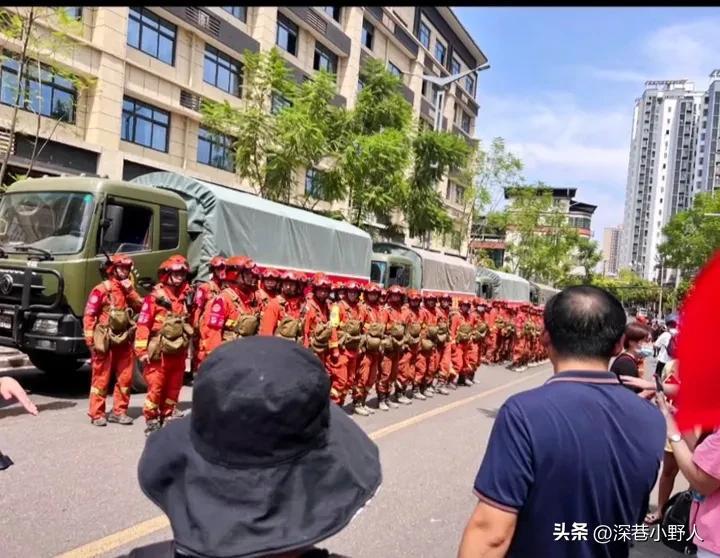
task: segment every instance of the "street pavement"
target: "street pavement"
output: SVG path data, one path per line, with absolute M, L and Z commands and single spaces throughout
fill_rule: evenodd
M 87 371 L 52 378 L 33 370 L 13 373 L 31 393 L 41 412 L 37 418 L 22 413 L 16 406 L 0 408 L 0 449 L 15 461 L 15 465 L 0 473 L 0 555 L 4 558 L 41 558 L 62 555 L 68 558 L 124 556 L 131 549 L 172 537 L 165 518 L 138 488 L 136 466 L 145 442 L 141 417 L 134 426 L 91 427 L 86 413 Z M 322 545 L 330 550 L 354 558 L 414 557 L 443 558 L 455 556 L 462 531 L 476 500 L 471 487 L 497 412 L 508 395 L 540 385 L 552 374 L 548 366 L 533 368 L 521 373 L 484 365 L 478 374 L 479 384 L 393 411 L 354 419 L 371 435 L 380 448 L 384 481 L 380 493 L 348 528 Z M 631 557 L 668 558 L 676 554 L 657 543 L 642 543 L 632 550 Z M 142 395 L 133 395 L 129 414 L 139 418 L 142 410 Z M 192 388 L 183 387 L 181 408 L 189 409 Z

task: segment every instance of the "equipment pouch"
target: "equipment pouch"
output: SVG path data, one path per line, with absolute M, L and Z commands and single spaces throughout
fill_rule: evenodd
M 95 328 L 93 334 L 93 343 L 94 349 L 97 353 L 101 354 L 105 354 L 108 352 L 110 343 L 109 331 L 108 326 L 98 324 Z

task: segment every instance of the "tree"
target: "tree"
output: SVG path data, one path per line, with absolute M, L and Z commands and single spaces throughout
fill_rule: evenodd
M 595 274 L 595 268 L 602 259 L 602 254 L 599 250 L 597 242 L 582 236 L 578 236 L 575 247 L 575 255 L 578 265 L 584 269 L 584 283 L 591 284 Z
M 245 52 L 244 99 L 236 105 L 205 100 L 202 104 L 203 124 L 208 128 L 233 140 L 236 174 L 249 182 L 255 193 L 268 199 L 287 202 L 291 199 L 297 180 L 297 170 L 313 168 L 324 157 L 330 156 L 344 145 L 346 117 L 344 109 L 330 105 L 336 91 L 335 78 L 326 72 L 319 72 L 298 87 L 292 79 L 289 68 L 277 49 L 266 52 Z M 334 190 L 331 182 L 319 181 L 322 186 L 315 191 L 316 197 L 332 201 L 342 196 L 342 191 Z M 290 105 L 279 109 L 272 104 L 280 98 L 287 100 Z M 304 204 L 309 203 L 306 195 Z
M 82 22 L 77 20 L 63 7 L 51 7 L 31 6 L 0 9 L 0 35 L 6 45 L 17 50 L 5 50 L 0 53 L 0 62 L 10 70 L 3 83 L 4 99 L 11 99 L 12 112 L 9 123 L 9 133 L 11 140 L 15 138 L 21 108 L 35 115 L 34 134 L 28 136 L 32 144 L 32 151 L 26 175 L 30 175 L 38 158 L 60 125 L 75 113 L 78 96 L 94 83 L 94 79 L 76 74 L 60 61 L 77 44 L 74 37 L 82 33 Z M 55 99 L 49 116 L 41 114 L 51 100 L 46 98 L 46 89 L 39 84 L 50 81 L 61 81 L 77 92 L 74 98 Z M 4 184 L 11 153 L 8 149 L 4 154 L 0 168 L 0 184 Z M 43 119 L 53 119 L 53 125 L 43 134 Z
M 678 269 L 683 276 L 693 275 L 710 259 L 712 255 L 720 246 L 720 217 L 708 215 L 720 213 L 720 193 L 700 193 L 695 198 L 692 207 L 673 216 L 663 230 L 664 240 L 659 247 L 659 255 L 664 267 Z
M 508 230 L 509 245 L 507 251 L 510 260 L 509 271 L 517 273 L 526 278 L 553 285 L 567 276 L 573 268 L 575 261 L 574 251 L 579 241 L 579 236 L 576 230 L 569 225 L 565 212 L 553 202 L 551 190 L 542 181 L 537 184 L 519 187 L 514 190 L 511 204 L 502 212 L 493 213 L 489 221 L 493 226 Z

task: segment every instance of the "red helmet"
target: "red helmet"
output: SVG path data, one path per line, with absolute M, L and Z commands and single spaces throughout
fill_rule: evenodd
M 274 268 L 267 268 L 262 271 L 261 275 L 263 279 L 273 278 L 278 280 L 281 279 L 282 272 L 278 269 Z
M 380 286 L 375 283 L 371 282 L 369 283 L 364 285 L 363 288 L 364 292 L 369 293 L 376 293 L 381 294 L 382 290 Z
M 414 289 L 409 289 L 407 292 L 407 298 L 410 300 L 415 300 L 420 301 L 422 298 L 420 292 Z
M 313 289 L 319 289 L 323 288 L 328 290 L 332 288 L 332 283 L 329 279 L 325 274 L 320 273 L 320 274 L 315 275 L 312 284 Z
M 183 256 L 179 255 L 174 255 L 169 258 L 162 263 L 159 267 L 159 272 L 164 273 L 168 273 L 174 271 L 180 271 L 189 272 L 189 266 L 187 260 Z
M 246 256 L 232 256 L 225 261 L 226 270 L 225 279 L 229 282 L 236 282 L 238 279 L 246 263 L 250 259 Z
M 467 297 L 463 297 L 462 299 L 461 297 L 458 303 L 460 305 L 470 305 L 472 301 L 473 300 Z
M 125 267 L 131 269 L 133 268 L 133 261 L 130 257 L 126 255 L 122 255 L 118 254 L 110 257 L 110 259 L 105 262 L 104 267 L 108 273 L 112 272 L 115 268 L 120 267 Z
M 388 296 L 390 294 L 399 294 L 403 295 L 405 294 L 405 290 L 402 286 L 398 285 L 392 285 L 391 287 L 387 289 Z
M 437 294 L 431 292 L 427 292 L 423 294 L 423 299 L 426 300 L 436 300 L 436 302 L 438 298 Z
M 292 271 L 286 271 L 281 274 L 281 281 L 291 281 L 295 282 L 300 283 L 305 281 L 303 274 Z
M 452 301 L 452 297 L 451 295 L 447 293 L 443 293 L 437 298 L 440 300 L 445 300 Z
M 358 292 L 362 290 L 361 286 L 355 281 L 349 281 L 343 288 L 347 291 L 358 291 Z
M 344 283 L 336 281 L 337 282 L 333 282 L 332 286 L 332 290 L 336 292 L 342 291 L 346 291 L 348 286 Z
M 224 257 L 220 256 L 214 256 L 210 261 L 208 265 L 211 271 L 212 270 L 221 269 L 225 267 L 226 263 L 226 259 Z

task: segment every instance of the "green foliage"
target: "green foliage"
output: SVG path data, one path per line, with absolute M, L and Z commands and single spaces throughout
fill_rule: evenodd
M 82 22 L 74 19 L 64 7 L 53 7 L 31 6 L 30 7 L 0 8 L 0 34 L 6 50 L 0 51 L 0 63 L 11 59 L 16 63 L 18 74 L 24 78 L 37 81 L 39 75 L 45 80 L 58 76 L 72 83 L 79 95 L 95 83 L 94 78 L 77 74 L 59 62 L 62 57 L 69 54 L 76 45 L 76 37 L 82 33 L 83 26 Z M 9 125 L 9 133 L 14 136 L 18 125 L 19 109 L 34 112 L 34 107 L 43 105 L 45 101 L 42 97 L 44 92 L 42 87 L 26 87 L 28 79 L 18 79 L 16 87 L 4 82 L 3 89 L 13 97 L 13 110 Z M 52 128 L 44 133 L 46 138 L 41 137 L 41 125 L 44 117 L 37 113 L 35 117 L 35 124 L 30 161 L 26 174 L 30 175 L 37 158 L 54 134 L 61 122 L 61 118 L 56 118 Z M 10 153 L 6 151 L 0 169 L 0 184 L 4 184 Z M 62 109 L 68 110 L 77 108 L 60 106 L 57 110 Z
M 621 270 L 616 278 L 610 277 L 594 276 L 590 282 L 591 284 L 604 289 L 610 292 L 623 302 L 626 307 L 638 305 L 642 306 L 650 304 L 658 301 L 660 293 L 660 287 L 652 281 L 646 280 L 630 270 Z M 563 287 L 583 283 L 584 277 L 571 277 L 564 280 L 559 285 Z
M 578 236 L 575 248 L 575 259 L 579 266 L 583 267 L 584 271 L 584 282 L 589 284 L 593 280 L 595 273 L 595 268 L 602 259 L 602 254 L 599 249 L 597 242 L 582 236 Z
M 665 267 L 678 269 L 686 276 L 695 274 L 711 257 L 714 252 L 720 248 L 720 216 L 706 215 L 720 213 L 720 194 L 701 193 L 696 196 L 692 208 L 674 215 L 663 230 L 665 239 L 659 247 L 660 258 Z

